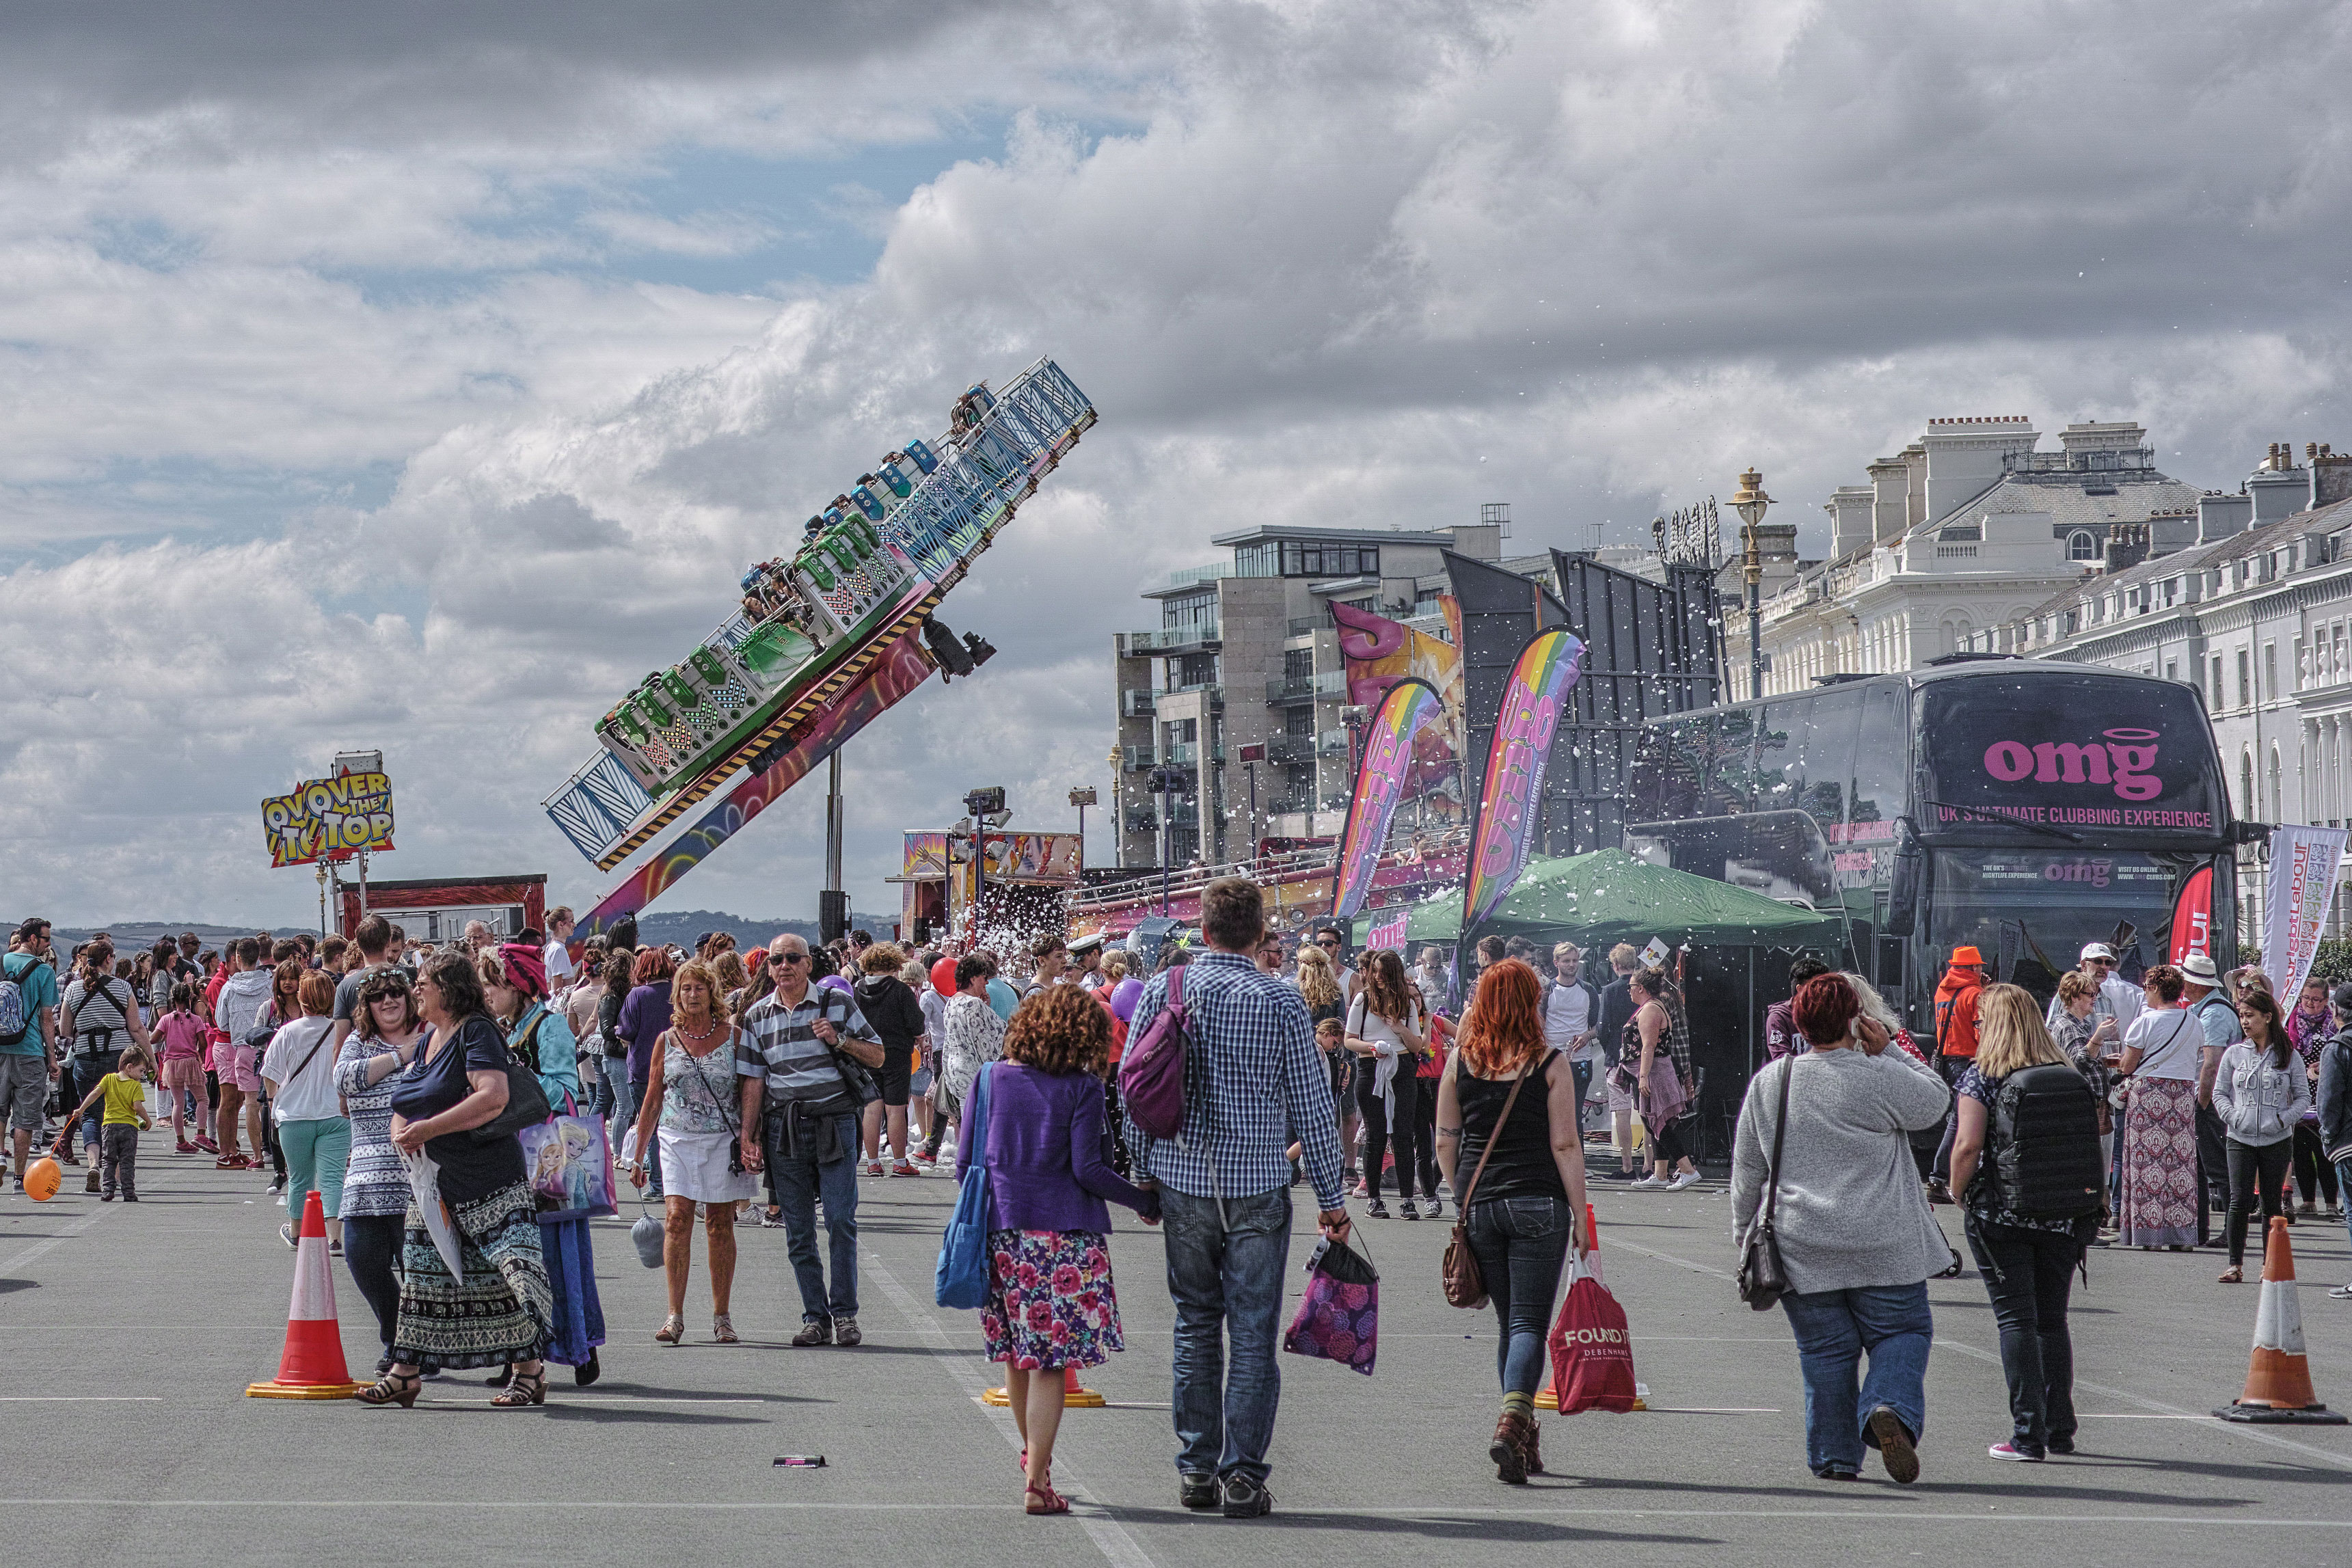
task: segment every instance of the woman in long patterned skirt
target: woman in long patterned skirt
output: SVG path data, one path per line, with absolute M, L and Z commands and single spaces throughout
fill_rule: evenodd
M 402 1281 L 391 1368 L 376 1384 L 356 1395 L 364 1404 L 414 1405 L 425 1366 L 451 1369 L 512 1365 L 513 1378 L 489 1403 L 499 1407 L 541 1405 L 545 1395 L 544 1351 L 551 1334 L 552 1298 L 521 1150 L 514 1135 L 483 1139 L 478 1131 L 497 1121 L 506 1108 L 509 1053 L 502 1033 L 485 1014 L 480 979 L 470 954 L 457 949 L 429 961 L 416 985 L 419 1012 L 435 1033 L 415 1063 L 401 1076 L 393 1097 L 393 1143 L 412 1159 L 421 1151 L 438 1165 L 437 1192 L 427 1194 L 449 1221 L 459 1265 L 454 1275 L 420 1208 L 413 1203 L 405 1218 Z
M 2148 969 L 2144 982 L 2147 1005 L 2128 1031 L 2117 1069 L 2129 1079 L 2119 1155 L 2121 1195 L 2118 1222 L 2121 1245 L 2189 1250 L 2197 1243 L 2201 1203 L 2197 1157 L 2195 1087 L 2204 1032 L 2180 1004 L 2186 980 L 2179 969 L 2168 964 Z

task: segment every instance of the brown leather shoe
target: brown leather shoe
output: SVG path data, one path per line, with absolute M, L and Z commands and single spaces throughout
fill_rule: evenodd
M 1540 1426 L 1538 1418 L 1531 1416 L 1527 1419 L 1525 1439 L 1521 1448 L 1526 1470 L 1530 1476 L 1547 1474 L 1540 1453 Z
M 1489 1450 L 1489 1457 L 1496 1465 L 1498 1479 L 1509 1484 L 1521 1485 L 1527 1481 L 1528 1472 L 1525 1458 L 1528 1428 L 1532 1425 L 1527 1417 L 1506 1411 L 1500 1415 Z

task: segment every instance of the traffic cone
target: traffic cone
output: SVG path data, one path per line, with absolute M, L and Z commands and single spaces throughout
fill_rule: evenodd
M 1587 1203 L 1585 1216 L 1585 1234 L 1590 1239 L 1590 1254 L 1586 1259 L 1586 1268 L 1595 1280 L 1601 1280 L 1602 1277 L 1599 1248 L 1597 1216 L 1591 1205 Z M 1555 1411 L 1559 1410 L 1558 1393 L 1549 1376 L 1535 1396 L 1536 1409 Z M 1630 1411 L 1646 1411 L 1646 1385 L 1637 1384 L 1637 1396 Z
M 2246 1387 L 2238 1401 L 2213 1413 L 2221 1419 L 2243 1423 L 2347 1425 L 2346 1414 L 2330 1412 L 2316 1398 L 2309 1372 L 2295 1288 L 2295 1275 L 2286 1219 L 2277 1215 L 2270 1219 L 2254 1340 Z
M 315 1400 L 348 1398 L 367 1385 L 352 1381 L 345 1362 L 334 1298 L 321 1195 L 315 1190 L 307 1194 L 299 1233 L 295 1275 L 287 1334 L 279 1372 L 275 1381 L 250 1384 L 246 1392 L 249 1397 Z
M 1065 1365 L 1065 1408 L 1098 1408 L 1106 1406 L 1107 1401 L 1099 1392 L 1080 1385 L 1075 1367 Z M 982 1397 L 983 1405 L 1000 1407 L 1009 1406 L 1011 1401 L 1006 1388 L 1001 1385 L 985 1390 Z

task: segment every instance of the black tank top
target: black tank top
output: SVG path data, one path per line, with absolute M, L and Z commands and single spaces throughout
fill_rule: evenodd
M 1467 1187 L 1490 1135 L 1495 1138 L 1494 1152 L 1470 1196 L 1473 1205 L 1513 1196 L 1568 1197 L 1550 1148 L 1548 1074 L 1562 1055 L 1552 1049 L 1528 1072 L 1508 1121 L 1496 1135 L 1496 1129 L 1514 1080 L 1478 1079 L 1464 1065 L 1456 1068 L 1454 1080 L 1463 1120 L 1463 1141 L 1455 1169 L 1460 1184 Z

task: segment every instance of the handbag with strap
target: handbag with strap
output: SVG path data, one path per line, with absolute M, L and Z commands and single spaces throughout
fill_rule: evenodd
M 1443 1285 L 1446 1300 L 1456 1308 L 1474 1309 L 1485 1307 L 1489 1298 L 1467 1232 L 1468 1209 L 1486 1165 L 1507 1122 L 1527 1075 L 1528 1064 L 1516 1076 L 1494 1129 L 1487 1138 L 1471 1178 L 1456 1205 L 1456 1218 L 1442 1260 Z
M 1790 1288 L 1778 1245 L 1774 1221 L 1779 1174 L 1787 1128 L 1790 1085 L 1796 1056 L 1781 1058 L 1782 1074 L 1778 1097 L 1779 1110 L 1763 1210 L 1744 1247 L 1737 1276 L 1737 1288 L 1741 1300 L 1757 1311 L 1770 1310 Z
M 990 1111 L 988 1089 L 991 1077 L 984 1065 L 976 1078 L 966 1114 L 971 1120 L 967 1136 L 974 1155 L 963 1173 L 955 1206 L 945 1229 L 935 1271 L 935 1302 L 941 1307 L 970 1310 L 986 1305 L 992 1263 L 989 1235 L 994 1227 L 994 1211 L 987 1160 Z

